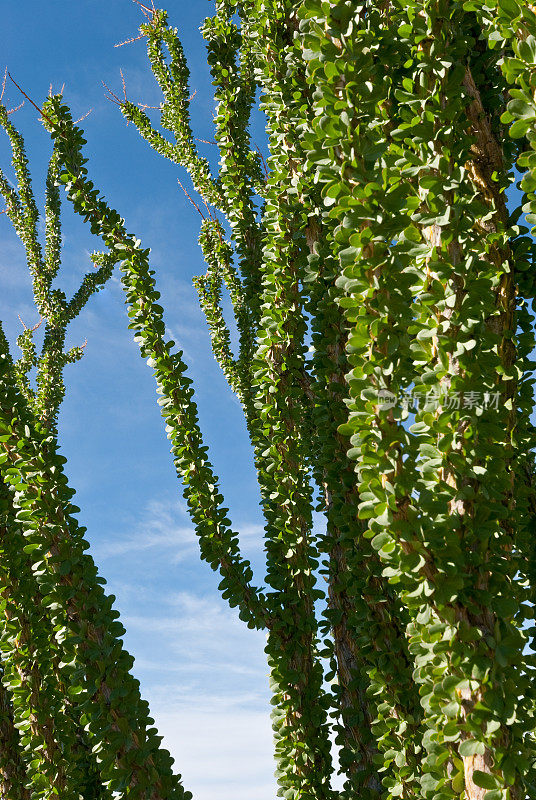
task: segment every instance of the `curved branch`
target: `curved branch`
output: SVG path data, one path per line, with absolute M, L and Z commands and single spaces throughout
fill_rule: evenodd
M 171 441 L 176 469 L 183 481 L 185 498 L 198 535 L 202 558 L 222 575 L 220 588 L 231 606 L 239 606 L 241 617 L 252 627 L 270 627 L 271 621 L 264 594 L 250 584 L 252 573 L 249 562 L 241 558 L 237 534 L 230 529 L 226 508 L 222 507 L 223 498 L 217 488 L 218 480 L 207 458 L 207 452 L 199 426 L 197 409 L 181 352 L 172 353 L 173 342 L 166 340 L 163 310 L 157 303 L 159 296 L 149 264 L 149 251 L 141 248 L 140 242 L 127 232 L 119 215 L 107 205 L 88 179 L 81 152 L 82 140 L 81 131 L 73 125 L 68 109 L 55 96 L 47 104 L 47 119 L 51 119 L 65 171 L 63 177 L 69 198 L 76 212 L 91 221 L 93 230 L 99 234 L 109 249 L 111 259 L 121 261 L 122 279 L 129 306 L 130 327 L 134 330 L 142 355 L 154 369 L 162 413 L 167 423 L 166 431 Z

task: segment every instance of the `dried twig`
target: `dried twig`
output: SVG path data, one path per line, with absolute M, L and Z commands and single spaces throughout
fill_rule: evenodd
M 39 328 L 43 321 L 42 317 L 41 316 L 39 322 L 34 325 L 30 330 L 32 332 L 36 331 Z M 17 315 L 19 320 L 23 326 L 24 330 L 28 330 L 27 326 L 25 324 L 20 315 Z
M 103 81 L 101 81 L 108 93 L 108 95 L 105 94 L 105 98 L 117 105 L 121 108 L 124 104 L 128 102 L 125 79 L 122 69 L 120 69 L 123 91 L 124 99 L 122 102 L 116 93 L 111 90 L 109 86 Z M 128 119 L 127 124 L 128 126 Z
M 50 98 L 51 97 L 53 96 L 53 86 L 51 82 L 49 86 L 49 90 L 48 94 Z M 65 86 L 65 82 L 64 82 L 59 92 L 60 95 L 63 95 L 64 90 Z
M 207 203 L 207 202 L 204 197 L 202 198 L 206 209 L 209 216 L 212 220 L 216 221 L 216 217 L 213 214 Z
M 205 217 L 198 205 L 192 198 L 179 179 L 177 177 L 177 181 L 184 193 L 194 207 L 198 212 L 204 221 Z
M 38 105 L 28 96 L 14 79 L 8 70 L 7 74 L 10 79 L 19 90 L 24 97 L 30 102 L 35 109 L 39 112 L 40 116 L 47 120 L 52 127 L 53 123 L 50 119 Z
M 125 80 L 123 72 L 121 68 L 120 67 L 120 72 L 122 80 L 123 91 L 124 97 L 124 101 L 127 102 L 127 97 Z
M 82 121 L 86 118 L 92 113 L 93 109 L 94 108 L 90 108 L 86 113 L 77 119 L 74 123 L 75 125 Z
M 120 107 L 122 106 L 122 103 L 119 98 L 108 86 L 104 81 L 101 81 L 101 82 L 109 94 L 109 96 L 104 96 L 111 102 L 112 102 Z
M 8 73 L 7 66 L 6 66 L 2 83 L 2 87 L 0 95 L 0 103 L 2 102 L 5 91 L 7 75 Z
M 24 105 L 25 101 L 23 100 L 19 105 L 13 108 L 6 110 L 7 115 L 10 115 L 15 112 L 21 109 Z
M 130 38 L 121 42 L 115 44 L 114 47 L 121 47 L 125 45 L 127 45 L 141 39 L 145 37 L 147 35 L 144 33 L 140 33 L 138 36 Z
M 138 5 L 139 5 L 142 11 L 147 18 L 151 20 L 153 19 L 156 13 L 156 8 L 155 8 L 153 0 L 151 0 L 151 9 L 145 5 L 139 0 L 132 0 Z

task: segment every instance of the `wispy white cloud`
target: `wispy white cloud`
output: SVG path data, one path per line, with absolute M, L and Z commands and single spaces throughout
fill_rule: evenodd
M 184 502 L 175 500 L 170 502 L 156 501 L 151 502 L 132 532 L 94 543 L 94 550 L 97 561 L 158 549 L 160 555 L 177 563 L 194 556 L 198 559 L 198 542 Z M 238 526 L 243 553 L 259 552 L 263 545 L 263 529 L 261 525 L 248 523 Z
M 154 641 L 154 649 L 147 651 L 156 654 L 159 649 L 173 656 L 172 664 L 177 665 L 177 656 L 182 666 L 193 670 L 193 680 L 198 681 L 197 669 L 202 665 L 209 665 L 215 672 L 220 669 L 256 676 L 266 675 L 267 671 L 263 650 L 265 642 L 264 632 L 249 630 L 238 617 L 238 613 L 217 595 L 206 593 L 202 594 L 184 590 L 177 592 L 169 592 L 158 603 L 159 613 L 154 615 L 150 597 L 140 608 L 146 608 L 148 613 L 139 613 L 139 608 L 129 611 L 122 617 L 130 636 Z M 138 661 L 137 668 L 144 669 L 151 666 L 151 661 Z M 251 694 L 252 686 L 243 684 L 241 688 Z M 225 683 L 225 674 L 219 673 L 218 683 Z M 154 595 L 153 602 L 158 602 Z
M 138 553 L 156 548 L 162 553 L 166 550 L 166 558 L 169 557 L 169 549 L 174 549 L 173 561 L 179 561 L 193 554 L 197 548 L 195 534 L 188 518 L 185 506 L 181 502 L 167 503 L 152 501 L 132 533 L 116 537 L 96 544 L 95 548 L 96 556 L 99 561 L 113 557 L 123 556 L 130 553 Z

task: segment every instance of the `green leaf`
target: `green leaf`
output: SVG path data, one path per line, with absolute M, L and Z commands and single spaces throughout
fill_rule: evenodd
M 519 98 L 515 98 L 509 102 L 507 107 L 510 114 L 517 118 L 528 119 L 532 119 L 535 115 L 536 110 L 532 102 Z
M 473 780 L 476 785 L 482 788 L 489 789 L 496 789 L 498 786 L 498 782 L 496 778 L 492 775 L 484 772 L 480 770 L 474 770 L 473 775 Z
M 465 786 L 465 782 L 463 772 L 457 772 L 455 776 L 452 781 L 452 787 L 454 791 L 461 794 L 464 790 Z
M 525 136 L 530 126 L 530 122 L 525 120 L 519 120 L 515 121 L 511 126 L 509 130 L 509 135 L 512 139 L 521 138 Z
M 386 532 L 382 532 L 374 537 L 372 541 L 372 545 L 374 549 L 379 550 L 383 548 L 388 542 L 392 541 L 392 537 Z
M 485 751 L 485 746 L 483 742 L 473 739 L 467 739 L 462 742 L 459 747 L 459 756 L 466 757 L 474 755 L 484 755 Z
M 512 19 L 516 17 L 520 14 L 521 10 L 516 0 L 499 0 L 499 4 L 501 9 L 505 15 Z
M 517 52 L 521 59 L 530 64 L 536 63 L 536 40 L 534 36 L 530 35 L 517 45 Z
M 508 58 L 504 60 L 503 67 L 508 79 L 512 81 L 521 73 L 525 71 L 526 65 L 522 60 L 515 58 Z

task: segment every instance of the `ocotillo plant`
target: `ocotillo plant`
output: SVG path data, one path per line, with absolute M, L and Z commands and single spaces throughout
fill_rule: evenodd
M 201 556 L 220 573 L 222 594 L 250 627 L 265 628 L 272 685 L 276 764 L 281 797 L 305 800 L 335 797 L 329 733 L 334 727 L 345 782 L 341 797 L 520 800 L 536 795 L 532 634 L 534 591 L 535 433 L 531 424 L 534 272 L 532 238 L 505 201 L 518 164 L 531 224 L 536 221 L 536 99 L 536 13 L 514 0 L 483 3 L 436 0 L 358 3 L 351 0 L 221 0 L 203 28 L 218 104 L 214 128 L 221 162 L 217 177 L 199 153 L 189 119 L 188 70 L 179 36 L 163 11 L 145 7 L 149 62 L 163 93 L 159 128 L 135 103 L 117 100 L 125 116 L 157 152 L 187 170 L 208 211 L 199 234 L 208 272 L 195 280 L 217 360 L 242 405 L 250 434 L 266 525 L 267 589 L 257 588 L 228 516 L 198 423 L 194 394 L 182 354 L 167 336 L 149 253 L 89 180 L 82 139 L 59 95 L 46 101 L 41 115 L 54 140 L 57 175 L 75 209 L 105 241 L 107 267 L 119 261 L 134 336 L 154 372 L 174 461 L 200 542 Z M 146 719 L 140 701 L 112 693 L 119 673 L 128 687 L 129 660 L 106 641 L 117 632 L 71 512 L 52 437 L 24 425 L 27 413 L 9 362 L 3 387 L 4 480 L 14 487 L 12 506 L 24 526 L 49 616 L 70 661 L 44 653 L 57 712 L 64 689 L 71 697 L 97 755 L 100 782 L 110 793 L 163 800 L 184 794 L 164 758 L 139 743 Z M 250 116 L 259 92 L 269 148 L 266 173 L 249 137 Z M 240 342 L 235 354 L 221 304 L 224 286 L 232 301 Z M 41 746 L 32 726 L 39 769 L 51 781 L 55 756 Z M 106 654 L 106 668 L 92 673 L 101 656 L 79 642 L 83 626 L 92 626 L 91 644 Z M 66 796 L 79 790 L 81 775 L 68 773 L 61 787 Z M 327 517 L 324 533 L 312 528 L 315 507 Z M 44 501 L 32 476 L 41 475 L 50 491 Z M 77 746 L 71 732 L 61 730 L 65 752 Z
M 31 329 L 25 329 L 18 340 L 23 356 L 14 363 L 0 327 L 0 605 L 2 681 L 0 685 L 0 797 L 10 800 L 62 797 L 71 800 L 105 800 L 126 792 L 133 797 L 188 797 L 171 771 L 171 756 L 162 749 L 137 681 L 130 674 L 133 659 L 123 648 L 121 637 L 124 631 L 113 608 L 113 596 L 106 595 L 92 559 L 85 552 L 89 546 L 73 514 L 78 510 L 72 503 L 73 491 L 68 487 L 63 472 L 64 458 L 58 453 L 56 425 L 58 410 L 64 395 L 63 372 L 65 365 L 81 357 L 82 347 L 65 350 L 66 328 L 113 273 L 114 260 L 105 253 L 93 253 L 94 271 L 87 273 L 70 301 L 53 283 L 61 263 L 60 191 L 58 149 L 54 147 L 46 180 L 43 248 L 40 241 L 39 214 L 35 200 L 22 137 L 10 121 L 6 109 L 0 105 L 0 122 L 10 141 L 16 186 L 0 171 L 0 188 L 8 215 L 23 244 L 32 278 L 35 304 L 46 326 L 41 351 L 38 356 Z
M 9 479 L 3 475 L 1 485 L 1 537 L 2 559 L 1 597 L 2 617 L 2 673 L 1 700 L 3 711 L 0 796 L 26 799 L 35 796 L 40 787 L 48 797 L 52 785 L 67 790 L 68 775 L 76 774 L 80 788 L 94 793 L 95 771 L 91 769 L 81 736 L 82 726 L 71 713 L 70 699 L 58 678 L 57 665 L 61 659 L 54 645 L 54 630 L 38 602 L 40 592 L 37 575 L 33 574 L 29 547 L 21 532 L 21 525 L 8 487 Z M 111 274 L 113 266 L 105 256 L 95 256 L 103 262 L 99 269 L 86 275 L 76 295 L 68 302 L 63 292 L 51 287 L 61 265 L 60 195 L 57 183 L 59 163 L 55 151 L 50 159 L 45 188 L 45 246 L 43 252 L 38 231 L 39 218 L 22 137 L 9 119 L 10 112 L 0 104 L 0 123 L 10 142 L 16 185 L 0 170 L 0 190 L 6 206 L 5 210 L 24 246 L 33 284 L 34 302 L 42 320 L 31 328 L 26 327 L 17 339 L 22 355 L 10 368 L 11 385 L 23 395 L 28 417 L 44 431 L 54 435 L 59 407 L 64 395 L 63 371 L 67 363 L 76 361 L 82 356 L 83 346 L 64 349 L 67 325 L 78 315 L 93 293 L 102 287 Z M 44 320 L 45 328 L 41 351 L 38 357 L 33 335 Z M 68 768 L 63 756 L 66 740 L 72 745 L 75 764 Z M 9 359 L 7 343 L 2 333 L 2 363 Z M 3 450 L 9 438 L 3 437 Z M 7 412 L 3 396 L 2 411 Z M 5 466 L 11 468 L 8 457 Z

